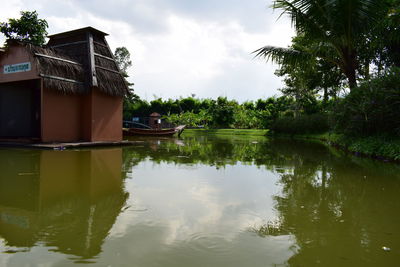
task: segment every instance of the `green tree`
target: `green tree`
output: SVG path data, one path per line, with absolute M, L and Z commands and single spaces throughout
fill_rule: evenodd
M 128 69 L 132 66 L 131 55 L 129 51 L 126 47 L 117 47 L 114 53 L 114 58 L 129 88 L 129 94 L 124 97 L 123 110 L 123 115 L 124 119 L 130 120 L 134 115 L 132 111 L 137 107 L 136 103 L 140 100 L 139 96 L 135 94 L 132 86 L 135 84 L 127 82 L 128 74 Z
M 35 11 L 32 12 L 28 11 L 21 11 L 21 17 L 18 19 L 9 19 L 8 22 L 4 22 L 0 23 L 0 32 L 5 35 L 7 40 L 12 39 L 31 43 L 35 45 L 42 45 L 45 43 L 45 39 L 47 35 L 48 24 L 46 20 L 38 18 L 38 13 Z
M 377 67 L 378 76 L 385 68 L 394 66 L 400 68 L 400 0 L 386 0 L 385 3 L 386 3 L 387 13 L 374 28 L 372 28 L 371 32 L 368 37 L 370 41 L 369 51 L 367 51 L 369 56 L 373 57 L 373 62 Z
M 218 97 L 216 102 L 209 108 L 209 111 L 212 117 L 212 122 L 214 126 L 221 127 L 230 127 L 231 125 L 234 121 L 234 117 L 235 109 L 238 104 L 236 101 L 230 101 L 225 97 Z
M 306 46 L 297 49 L 268 46 L 263 47 L 255 51 L 256 56 L 263 57 L 279 64 L 285 61 L 294 64 L 300 64 L 313 58 L 319 58 L 338 66 L 346 77 L 350 88 L 356 87 L 357 83 L 357 70 L 360 64 L 358 56 L 359 52 L 359 48 L 358 44 L 365 44 L 367 41 L 367 34 L 376 23 L 380 19 L 385 16 L 385 8 L 384 1 L 379 0 L 275 0 L 273 8 L 282 10 L 282 14 L 285 14 L 289 16 L 296 31 L 297 35 L 301 35 L 311 43 Z
M 131 55 L 129 51 L 126 47 L 117 47 L 114 53 L 114 58 L 116 61 L 119 67 L 125 78 L 128 78 L 129 76 L 127 73 L 128 69 L 132 66 Z
M 284 95 L 294 97 L 296 100 L 294 110 L 296 114 L 303 110 L 307 113 L 312 113 L 317 111 L 317 106 L 315 105 L 316 99 L 322 95 L 325 104 L 327 103 L 330 96 L 336 97 L 338 89 L 340 88 L 345 77 L 337 66 L 324 60 L 311 57 L 301 63 L 303 64 L 293 64 L 289 61 L 283 60 L 279 68 L 275 73 L 276 75 L 284 78 L 285 87 L 280 90 Z M 311 42 L 300 35 L 293 38 L 291 48 L 295 50 L 308 45 Z

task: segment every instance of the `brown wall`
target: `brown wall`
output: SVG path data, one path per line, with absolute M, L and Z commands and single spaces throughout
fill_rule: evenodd
M 82 96 L 81 100 L 83 104 L 81 108 L 82 112 L 81 113 L 81 122 L 82 124 L 81 133 L 83 140 L 90 141 L 92 140 L 92 93 L 90 93 L 90 94 Z
M 43 89 L 42 102 L 42 142 L 65 142 L 78 141 L 83 139 L 81 133 L 81 115 L 82 117 L 81 108 L 82 96 L 78 95 L 68 95 L 62 94 L 53 90 Z
M 112 97 L 104 94 L 95 89 L 88 95 L 67 95 L 51 90 L 43 89 L 42 112 L 42 142 L 49 142 L 87 141 L 122 141 L 122 97 Z
M 0 83 L 26 80 L 37 79 L 38 77 L 38 72 L 35 64 L 33 59 L 30 55 L 26 48 L 22 46 L 13 46 L 5 53 L 0 54 Z M 4 65 L 8 65 L 22 63 L 26 62 L 31 62 L 31 71 L 14 73 L 8 74 L 4 74 Z
M 91 102 L 92 109 L 92 141 L 122 141 L 122 116 L 123 102 L 122 97 L 112 97 L 101 92 L 96 89 L 92 89 L 92 104 Z

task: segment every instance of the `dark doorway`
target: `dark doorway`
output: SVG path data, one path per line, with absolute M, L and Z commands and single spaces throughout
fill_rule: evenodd
M 40 80 L 29 80 L 27 81 L 23 81 L 1 84 L 0 85 L 0 138 L 40 138 Z

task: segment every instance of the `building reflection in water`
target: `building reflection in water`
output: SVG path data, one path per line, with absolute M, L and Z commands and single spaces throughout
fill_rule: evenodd
M 128 195 L 124 190 L 123 184 L 122 161 L 122 149 L 118 148 L 79 151 L 35 151 L 13 150 L 0 150 L 0 237 L 4 239 L 7 247 L 15 249 L 27 249 L 41 243 L 65 254 L 76 255 L 80 259 L 90 259 L 99 254 L 104 241 L 126 202 Z

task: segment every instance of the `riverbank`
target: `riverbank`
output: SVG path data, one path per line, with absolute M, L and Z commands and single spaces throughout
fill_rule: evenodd
M 295 135 L 281 134 L 272 134 L 269 130 L 251 129 L 186 129 L 184 135 L 229 135 L 262 136 L 281 137 L 299 139 L 317 140 L 329 145 L 343 150 L 358 156 L 361 156 L 373 158 L 385 161 L 393 161 L 400 162 L 400 139 L 396 139 L 385 136 L 354 137 L 346 136 L 342 134 L 334 134 L 330 133 L 318 134 L 299 134 Z
M 377 159 L 387 161 L 393 161 L 400 162 L 400 139 L 395 139 L 390 137 L 384 136 L 355 137 L 351 137 L 340 134 L 324 133 L 326 134 L 301 134 L 297 135 L 275 134 L 270 136 L 279 137 L 285 137 L 299 139 L 319 140 L 327 144 L 338 148 L 359 156 L 363 156 Z
M 269 130 L 253 129 L 186 129 L 184 135 L 195 135 L 199 134 L 204 135 L 224 135 L 257 136 L 262 136 L 281 137 L 299 139 L 317 140 L 329 145 L 343 150 L 358 156 L 368 157 L 386 161 L 393 161 L 400 162 L 400 139 L 396 139 L 385 136 L 355 137 L 351 137 L 340 134 L 325 133 L 323 134 L 300 134 L 296 135 L 280 134 L 271 134 Z

